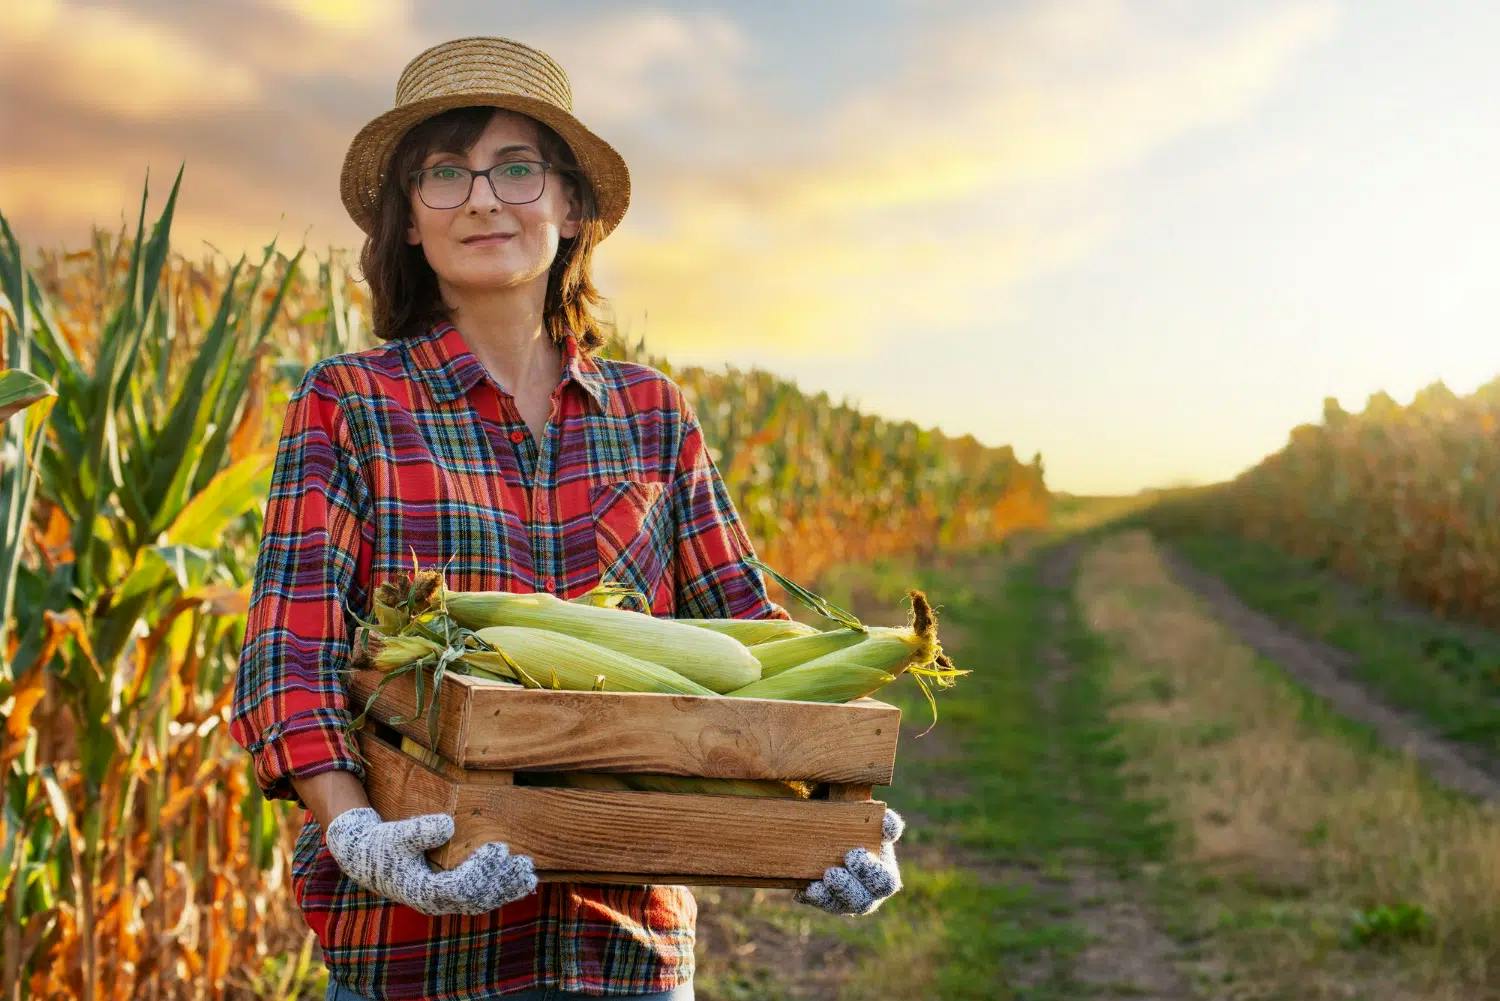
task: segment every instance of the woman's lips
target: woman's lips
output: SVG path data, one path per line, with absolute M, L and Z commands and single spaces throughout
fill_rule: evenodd
M 482 245 L 501 243 L 511 238 L 514 234 L 507 234 L 470 239 L 463 241 L 467 246 Z

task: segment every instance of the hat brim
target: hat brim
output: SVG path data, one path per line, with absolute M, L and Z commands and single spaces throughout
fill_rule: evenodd
M 449 109 L 474 105 L 498 107 L 526 114 L 550 126 L 568 145 L 594 189 L 604 236 L 618 225 L 629 205 L 630 177 L 624 159 L 611 145 L 591 131 L 573 116 L 549 102 L 511 93 L 472 93 L 437 96 L 404 104 L 372 119 L 356 133 L 345 156 L 341 176 L 341 198 L 352 220 L 368 235 L 374 228 L 380 188 L 392 152 L 409 129 L 424 120 Z

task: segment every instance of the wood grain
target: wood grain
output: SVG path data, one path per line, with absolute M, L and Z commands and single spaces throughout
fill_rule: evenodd
M 540 878 L 603 882 L 698 883 L 785 887 L 820 878 L 827 867 L 842 864 L 847 850 L 860 845 L 878 851 L 885 803 L 878 801 L 827 801 L 520 786 L 457 781 L 419 763 L 367 730 L 360 733 L 360 746 L 370 763 L 365 784 L 372 803 L 385 819 L 398 819 L 427 812 L 450 812 L 455 818 L 455 837 L 427 856 L 443 869 L 458 865 L 487 840 L 505 841 L 514 851 L 532 856 Z
M 805 887 L 810 880 L 797 878 L 707 876 L 699 874 L 625 874 L 586 872 L 572 872 L 557 870 L 537 870 L 539 882 L 595 883 L 636 885 L 669 884 L 734 886 L 795 889 Z
M 782 700 L 647 693 L 545 691 L 484 683 L 464 675 L 446 675 L 441 690 L 441 724 L 436 751 L 459 766 L 469 769 L 623 771 L 745 779 L 792 779 L 864 785 L 889 785 L 892 781 L 901 710 L 869 697 L 843 704 Z M 415 713 L 415 687 L 410 675 L 395 679 L 382 692 L 372 713 L 382 719 Z M 383 676 L 366 670 L 353 675 L 350 689 L 362 703 Z M 392 725 L 427 747 L 425 719 Z

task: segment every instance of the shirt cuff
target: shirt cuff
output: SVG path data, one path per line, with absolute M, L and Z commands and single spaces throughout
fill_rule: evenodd
M 348 770 L 364 781 L 365 769 L 340 725 L 330 720 L 328 713 L 316 710 L 298 714 L 283 722 L 274 735 L 254 750 L 252 756 L 257 783 L 266 799 L 290 799 L 306 809 L 306 804 L 296 792 L 291 779 L 301 779 L 332 770 Z

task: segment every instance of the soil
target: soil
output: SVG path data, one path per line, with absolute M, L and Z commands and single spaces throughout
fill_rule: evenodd
M 1087 931 L 1092 941 L 1076 960 L 1071 976 L 1090 989 L 1089 997 L 1104 999 L 1154 999 L 1158 1001 L 1190 1001 L 1197 997 L 1178 968 L 1181 946 L 1160 928 L 1151 913 L 1134 899 L 1140 894 L 1105 870 L 1082 862 L 1070 865 L 1061 886 L 1072 909 L 1072 918 Z M 1077 668 L 1064 652 L 1062 636 L 1082 542 L 1075 541 L 1062 544 L 1041 555 L 1040 580 L 1053 593 L 1044 611 L 1048 631 L 1039 653 L 1048 670 L 1039 693 L 1045 706 L 1058 688 Z
M 1408 754 L 1422 763 L 1433 780 L 1448 788 L 1489 801 L 1500 801 L 1500 764 L 1478 747 L 1442 737 L 1418 716 L 1382 701 L 1357 681 L 1357 659 L 1349 652 L 1329 645 L 1288 624 L 1276 620 L 1246 605 L 1223 580 L 1194 566 L 1162 540 L 1157 540 L 1163 561 L 1177 583 L 1192 591 L 1204 602 L 1213 616 L 1248 646 L 1279 665 L 1301 684 L 1330 703 L 1341 715 L 1370 726 L 1385 746 Z

